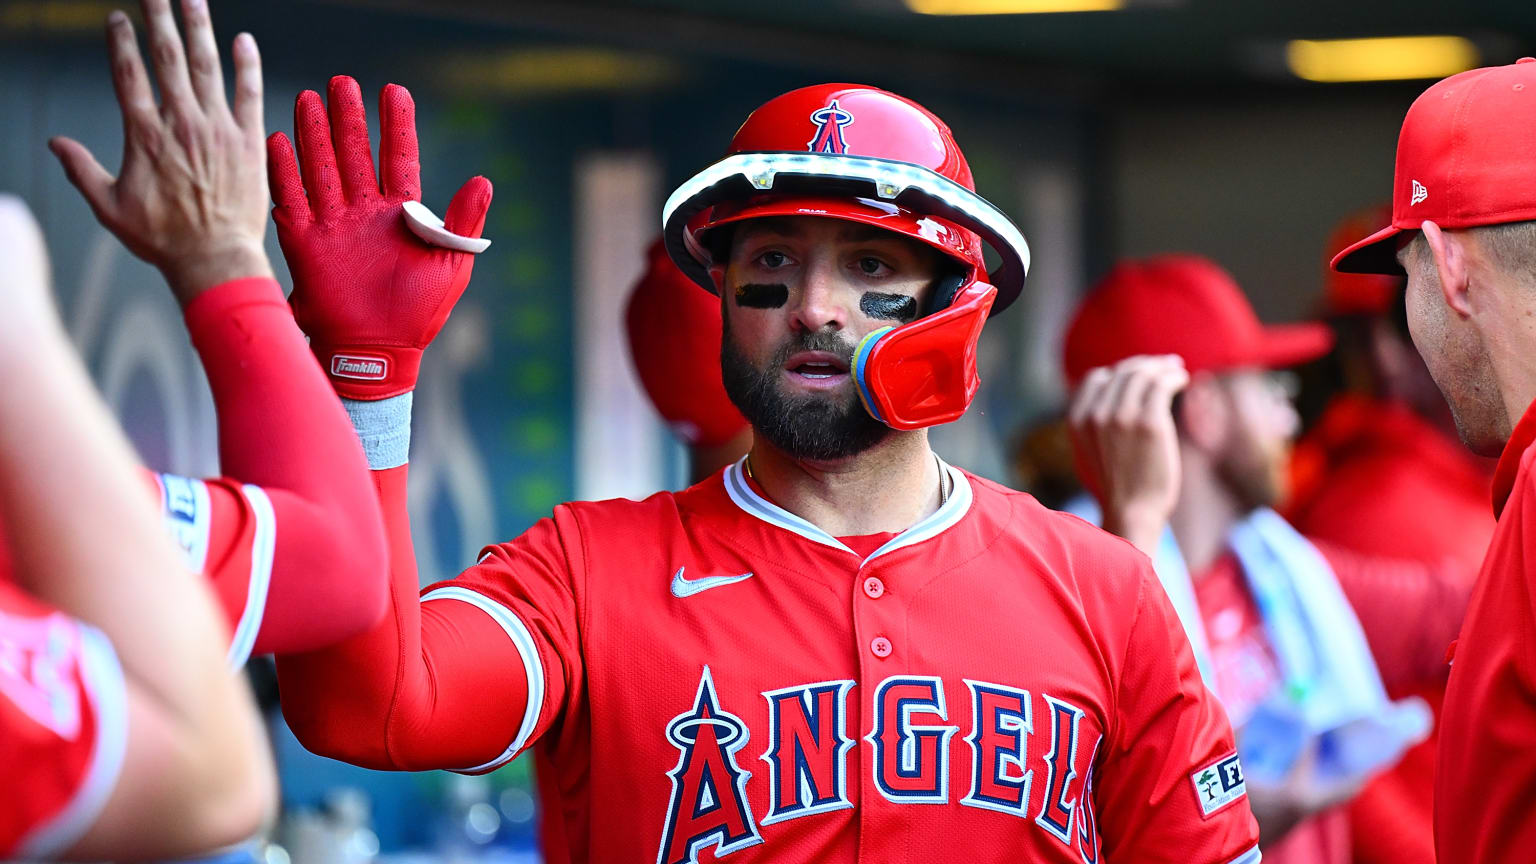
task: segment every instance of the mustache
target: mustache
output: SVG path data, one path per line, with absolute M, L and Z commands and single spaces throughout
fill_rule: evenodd
M 856 345 L 841 338 L 835 332 L 820 330 L 791 336 L 777 351 L 771 368 L 780 368 L 794 354 L 803 351 L 819 351 L 835 354 L 843 361 L 844 365 L 851 369 Z

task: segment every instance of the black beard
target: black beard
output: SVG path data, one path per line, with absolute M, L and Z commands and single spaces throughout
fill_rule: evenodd
M 810 395 L 792 396 L 783 392 L 780 382 L 784 364 L 792 354 L 802 351 L 826 351 L 840 355 L 851 368 L 852 350 L 831 333 L 819 332 L 790 338 L 764 370 L 755 366 L 733 345 L 728 314 L 724 321 L 721 356 L 724 385 L 728 395 L 757 434 L 794 459 L 822 462 L 839 461 L 863 452 L 883 440 L 892 430 L 868 414 L 856 392 L 840 403 L 835 397 Z

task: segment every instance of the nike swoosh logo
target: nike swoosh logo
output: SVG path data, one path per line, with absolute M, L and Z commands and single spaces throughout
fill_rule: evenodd
M 684 578 L 685 567 L 680 567 L 673 577 L 671 584 L 671 592 L 675 597 L 682 598 L 688 597 L 710 589 L 743 581 L 753 576 L 752 571 L 732 576 L 712 576 L 689 580 Z

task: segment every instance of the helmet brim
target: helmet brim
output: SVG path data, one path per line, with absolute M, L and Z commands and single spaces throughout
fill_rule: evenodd
M 724 158 L 684 183 L 670 196 L 663 210 L 663 236 L 668 252 L 681 270 L 707 289 L 716 290 L 708 268 L 709 255 L 699 242 L 692 221 L 706 210 L 726 202 L 779 199 L 786 201 L 809 198 L 851 202 L 862 199 L 921 216 L 934 217 L 974 233 L 995 251 L 1001 263 L 985 279 L 999 291 L 993 314 L 1010 304 L 1020 295 L 1029 267 L 1029 248 L 1021 233 L 1001 211 L 973 191 L 929 169 L 914 164 L 867 157 L 791 152 L 783 153 L 740 153 Z
M 959 227 L 939 218 L 911 212 L 890 203 L 867 199 L 834 198 L 823 196 L 762 196 L 739 204 L 717 206 L 709 217 L 707 230 L 696 233 L 698 241 L 709 248 L 717 245 L 706 238 L 708 233 L 722 227 L 757 219 L 783 217 L 816 217 L 836 219 L 887 230 L 919 241 L 974 271 L 978 278 L 985 277 L 985 266 L 973 234 L 974 254 L 968 254 Z

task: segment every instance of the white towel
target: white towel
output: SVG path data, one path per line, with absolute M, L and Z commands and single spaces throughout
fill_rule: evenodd
M 1323 770 L 1347 775 L 1369 772 L 1395 761 L 1404 749 L 1426 736 L 1433 720 L 1423 701 L 1412 698 L 1395 703 L 1387 698 L 1362 628 L 1330 565 L 1315 546 L 1272 510 L 1260 508 L 1238 523 L 1229 534 L 1229 546 L 1238 557 L 1284 680 L 1251 716 L 1242 718 L 1241 748 L 1246 770 L 1254 776 L 1282 776 L 1310 741 L 1316 740 Z M 1152 564 L 1188 636 L 1206 687 L 1220 697 L 1212 671 L 1209 643 L 1187 565 L 1171 528 L 1165 528 Z M 1063 509 L 1097 525 L 1102 517 L 1097 501 L 1084 494 Z

